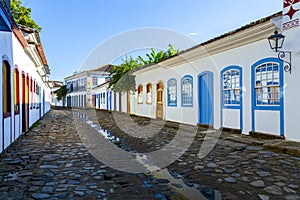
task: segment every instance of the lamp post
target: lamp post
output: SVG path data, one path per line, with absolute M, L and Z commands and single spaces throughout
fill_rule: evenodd
M 276 30 L 273 35 L 271 35 L 268 39 L 270 46 L 270 47 L 273 51 L 278 52 L 278 58 L 285 63 L 284 68 L 285 71 L 291 73 L 292 70 L 291 65 L 291 52 L 289 51 L 283 51 L 279 50 L 282 48 L 284 42 L 285 36 L 281 34 Z M 288 54 L 288 60 L 285 60 L 283 59 L 287 57 Z

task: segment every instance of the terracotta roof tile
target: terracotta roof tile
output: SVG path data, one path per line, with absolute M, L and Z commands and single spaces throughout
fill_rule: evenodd
M 46 57 L 44 53 L 43 48 L 41 44 L 37 44 L 36 47 L 38 51 L 44 65 L 48 65 Z
M 28 47 L 28 44 L 21 31 L 15 23 L 14 22 L 12 26 L 13 32 L 23 47 L 26 48 Z
M 109 72 L 113 69 L 114 65 L 108 64 L 91 70 L 92 71 L 98 71 Z

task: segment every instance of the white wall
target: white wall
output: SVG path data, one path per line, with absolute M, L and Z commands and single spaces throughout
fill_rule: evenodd
M 5 60 L 9 63 L 10 67 L 11 74 L 11 85 L 13 85 L 13 66 L 12 45 L 12 33 L 10 32 L 4 32 L 0 31 L 0 39 L 1 37 L 0 44 L 0 52 L 1 66 L 0 81 L 0 85 L 3 85 L 3 79 L 2 75 L 3 65 L 3 61 Z M 2 87 L 0 87 L 1 100 L 0 101 L 0 115 L 1 123 L 3 122 L 4 123 L 4 127 L 0 129 L 0 152 L 2 152 L 2 149 L 6 148 L 10 143 L 13 139 L 12 131 L 14 127 L 14 119 L 12 114 L 10 115 L 12 116 L 5 119 L 3 119 L 3 94 Z M 12 107 L 11 113 L 14 113 L 13 102 L 11 102 L 11 109 Z M 11 88 L 11 94 L 13 94 L 13 88 Z M 3 134 L 4 136 L 4 144 L 2 143 L 3 139 Z
M 299 126 L 298 127 L 299 122 L 300 110 L 299 102 L 300 96 L 299 90 L 300 82 L 300 43 L 299 39 L 300 31 L 300 27 L 298 27 L 282 32 L 286 36 L 285 40 L 285 44 L 282 50 L 292 51 L 292 74 L 285 73 L 285 97 L 284 105 L 285 113 L 285 130 L 287 139 L 295 140 L 300 141 Z
M 121 112 L 127 113 L 127 93 L 122 93 L 121 96 Z
M 29 75 L 33 81 L 35 80 L 41 88 L 41 91 L 45 90 L 45 107 L 45 113 L 42 113 L 43 116 L 50 108 L 50 91 L 49 87 L 45 84 L 37 72 L 35 65 L 25 52 L 22 46 L 17 39 L 14 34 L 7 32 L 0 32 L 0 54 L 1 56 L 5 55 L 9 57 L 9 61 L 11 66 L 11 99 L 12 117 L 8 119 L 5 119 L 4 125 L 5 135 L 5 148 L 12 142 L 19 137 L 22 133 L 22 77 L 22 72 Z M 20 114 L 16 114 L 14 111 L 14 69 L 17 68 L 19 72 L 19 81 L 20 95 L 19 93 L 20 101 Z M 32 103 L 38 103 L 39 99 L 38 99 L 37 95 L 30 92 L 29 97 L 29 101 L 33 104 L 28 106 L 33 108 L 29 112 L 29 124 L 30 126 L 36 122 L 39 118 L 39 109 Z M 1 118 L 2 119 L 3 114 L 1 108 Z M 1 87 L 0 91 L 2 95 L 2 86 Z M 0 105 L 2 108 L 2 99 L 1 101 Z M 2 77 L 0 83 L 2 85 Z M 1 130 L 1 136 L 2 138 L 2 128 Z M 5 40 L 3 43 L 3 39 Z
M 277 58 L 277 54 L 270 49 L 267 39 L 266 39 L 213 55 L 208 55 L 204 58 L 170 68 L 161 66 L 151 70 L 141 73 L 137 71 L 136 78 L 136 85 L 143 84 L 143 104 L 135 104 L 135 114 L 155 118 L 156 85 L 159 81 L 163 81 L 165 87 L 164 104 L 164 119 L 168 120 L 181 122 L 195 125 L 199 122 L 198 97 L 198 76 L 201 72 L 210 71 L 214 73 L 214 127 L 219 129 L 221 125 L 220 116 L 220 71 L 226 67 L 234 65 L 242 67 L 243 79 L 243 133 L 248 134 L 252 129 L 252 116 L 251 69 L 252 65 L 258 61 L 265 58 Z M 286 36 L 286 43 L 282 50 L 288 50 L 293 52 L 292 57 L 292 75 L 284 71 L 284 112 L 285 116 L 284 123 L 284 133 L 286 138 L 300 141 L 300 136 L 297 125 L 300 111 L 300 107 L 297 103 L 300 98 L 300 94 L 298 91 L 300 83 L 300 40 L 298 40 L 300 33 L 300 27 L 282 33 Z M 280 122 L 279 111 L 259 111 L 255 110 L 255 131 L 262 132 L 271 133 L 276 135 L 280 135 Z M 189 108 L 181 107 L 181 97 L 180 93 L 181 89 L 181 78 L 185 75 L 189 75 L 193 76 L 193 84 L 194 90 L 193 107 Z M 223 115 L 223 126 L 226 127 L 240 129 L 240 119 L 239 110 L 224 110 Z M 177 79 L 177 107 L 167 107 L 167 81 L 171 78 Z M 152 83 L 153 99 L 152 105 L 146 104 L 146 83 Z
M 108 84 L 105 84 L 103 85 L 93 89 L 92 92 L 93 95 L 96 95 L 96 108 L 108 110 L 107 109 L 109 103 L 108 98 L 112 99 L 111 100 L 111 109 L 109 108 L 111 110 L 115 110 L 115 105 L 114 92 L 112 92 L 108 89 Z M 103 99 L 103 93 L 105 93 L 105 102 Z M 101 98 L 101 94 L 102 96 L 102 101 Z M 108 94 L 110 92 L 112 93 L 110 94 Z M 110 97 L 109 95 L 110 95 L 112 96 Z M 99 105 L 100 103 L 100 107 Z

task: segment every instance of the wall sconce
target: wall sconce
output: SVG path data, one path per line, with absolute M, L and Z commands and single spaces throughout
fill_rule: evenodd
M 270 46 L 270 47 L 273 51 L 278 52 L 278 58 L 285 63 L 284 68 L 285 71 L 291 73 L 292 70 L 291 65 L 291 52 L 289 51 L 283 51 L 279 50 L 282 48 L 284 42 L 285 36 L 281 34 L 276 30 L 273 35 L 271 35 L 268 39 Z M 287 60 L 284 59 L 287 57 Z

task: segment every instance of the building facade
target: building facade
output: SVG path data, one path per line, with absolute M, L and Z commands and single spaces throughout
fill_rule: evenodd
M 0 153 L 5 149 L 23 133 L 29 130 L 30 127 L 50 109 L 50 92 L 49 87 L 46 81 L 50 74 L 50 70 L 40 41 L 38 32 L 25 26 L 19 26 L 14 22 L 10 12 L 9 0 L 7 1 L 0 1 L 0 54 L 2 61 L 0 82 L 2 86 L 0 89 L 0 93 L 2 96 L 0 103 L 1 109 L 0 114 L 2 125 L 0 132 Z
M 195 125 L 209 126 L 218 129 L 227 129 L 246 134 L 258 132 L 284 137 L 287 139 L 300 141 L 300 136 L 297 125 L 300 108 L 297 103 L 300 96 L 296 89 L 300 83 L 300 42 L 297 38 L 300 34 L 300 26 L 286 28 L 286 16 L 280 12 L 257 21 L 193 47 L 182 52 L 178 55 L 153 65 L 143 66 L 134 72 L 136 83 L 136 90 L 132 93 L 122 94 L 126 96 L 119 98 L 117 93 L 116 99 L 122 99 L 120 107 L 115 110 L 137 115 Z M 274 52 L 270 47 L 268 39 L 276 30 L 285 35 L 285 40 L 281 50 L 285 51 L 285 57 L 279 52 Z M 99 108 L 107 109 L 107 105 L 103 105 Z
M 14 138 L 13 127 L 12 125 L 14 120 L 13 113 L 14 110 L 12 101 L 12 97 L 13 90 L 12 86 L 13 74 L 12 75 L 13 69 L 13 61 L 12 38 L 12 26 L 11 15 L 9 11 L 10 9 L 10 1 L 9 0 L 5 1 L 0 1 L 0 39 L 1 37 L 0 44 L 1 48 L 0 49 L 1 67 L 0 82 L 2 86 L 0 89 L 0 94 L 2 94 L 0 103 L 1 109 L 0 113 L 1 121 L 2 125 L 0 131 L 0 152 L 8 146 L 12 142 Z
M 106 82 L 109 77 L 110 70 L 112 69 L 112 65 L 106 65 L 104 66 L 98 67 L 94 69 L 75 73 L 71 76 L 65 78 L 65 81 L 67 89 L 66 104 L 67 106 L 78 107 L 92 107 L 93 105 L 92 89 Z
M 51 94 L 51 100 L 50 104 L 53 106 L 64 106 L 63 104 L 64 100 L 65 99 L 63 99 L 59 101 L 57 99 L 57 95 L 56 95 L 58 90 L 63 86 L 63 82 L 59 81 L 55 81 L 52 80 L 48 81 L 48 83 L 50 88 Z
M 213 39 L 187 50 L 175 57 L 154 65 L 142 68 L 135 72 L 138 94 L 132 100 L 136 102 L 134 114 L 190 124 L 207 125 L 219 129 L 223 128 L 236 130 L 246 134 L 254 132 L 265 133 L 284 137 L 288 139 L 300 141 L 300 135 L 297 130 L 297 118 L 300 108 L 297 104 L 299 93 L 295 92 L 300 79 L 300 71 L 297 67 L 300 63 L 300 43 L 296 36 L 300 34 L 300 28 L 296 27 L 282 32 L 286 37 L 283 49 L 291 52 L 292 61 L 291 65 L 292 69 L 290 73 L 288 64 L 279 58 L 277 52 L 271 51 L 267 38 L 281 28 L 276 26 L 283 18 L 281 12 L 271 16 L 257 21 L 229 33 Z

